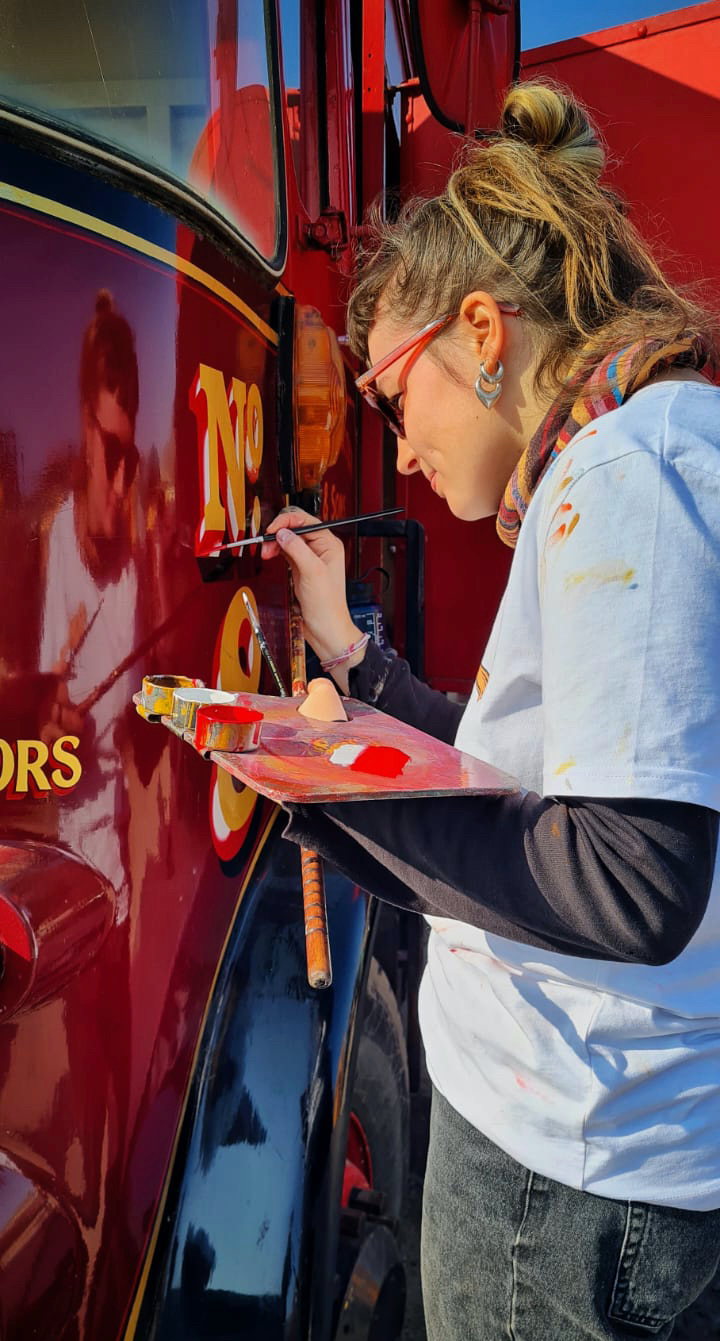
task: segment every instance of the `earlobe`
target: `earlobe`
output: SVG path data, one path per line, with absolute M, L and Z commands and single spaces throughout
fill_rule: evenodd
M 480 371 L 474 385 L 475 393 L 483 405 L 489 410 L 502 394 L 502 383 L 504 376 L 504 368 L 502 363 L 498 358 L 496 370 L 489 372 L 484 361 L 480 363 Z

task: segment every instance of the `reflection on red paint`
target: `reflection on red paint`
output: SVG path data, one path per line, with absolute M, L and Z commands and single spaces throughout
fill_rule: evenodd
M 0 944 L 16 954 L 25 961 L 31 962 L 33 958 L 33 948 L 32 937 L 28 926 L 21 914 L 10 904 L 4 899 L 0 899 Z
M 374 774 L 381 777 L 394 778 L 402 774 L 410 756 L 401 750 L 393 747 L 374 745 L 370 745 L 365 748 L 349 766 L 351 770 Z

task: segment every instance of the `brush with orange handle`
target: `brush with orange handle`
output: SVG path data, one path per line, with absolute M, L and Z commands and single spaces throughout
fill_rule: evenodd
M 310 986 L 318 989 L 329 987 L 333 981 L 327 923 L 327 916 L 322 859 L 318 853 L 310 849 L 301 848 L 301 864 L 306 943 L 307 973 Z M 291 572 L 288 568 L 289 598 L 289 624 L 292 697 L 307 693 L 304 634 L 302 616 L 294 591 Z

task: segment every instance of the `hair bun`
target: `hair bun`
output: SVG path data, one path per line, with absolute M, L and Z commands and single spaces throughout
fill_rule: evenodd
M 97 294 L 95 308 L 96 316 L 104 316 L 110 314 L 114 309 L 114 304 L 112 296 L 108 290 L 102 289 Z
M 565 162 L 585 169 L 598 178 L 604 165 L 605 156 L 602 144 L 584 109 L 567 93 L 553 86 L 535 82 L 513 86 L 507 93 L 502 111 L 501 125 L 503 137 L 521 142 L 534 149 L 558 154 Z

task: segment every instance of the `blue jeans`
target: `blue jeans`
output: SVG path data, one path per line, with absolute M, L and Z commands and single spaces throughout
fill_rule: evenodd
M 424 1192 L 421 1251 L 423 1294 L 428 1341 L 602 1341 L 645 1337 L 663 1341 L 671 1335 L 674 1317 L 695 1299 L 714 1274 L 720 1259 L 720 1211 L 696 1212 L 633 1202 L 615 1201 L 576 1190 L 525 1169 L 476 1130 L 434 1090 Z

